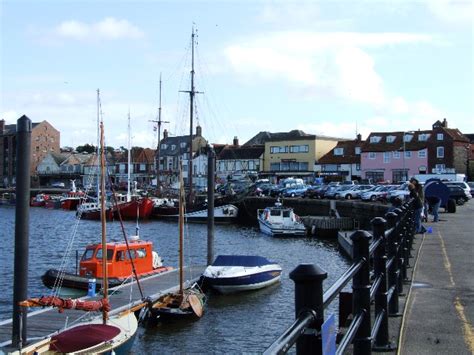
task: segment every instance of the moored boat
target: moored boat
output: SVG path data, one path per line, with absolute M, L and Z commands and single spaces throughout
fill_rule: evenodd
M 257 209 L 257 218 L 261 232 L 262 232 L 271 236 L 301 236 L 305 235 L 306 231 L 305 227 L 298 215 L 295 214 L 292 208 L 283 206 L 281 202 L 277 201 L 274 206 L 263 209 Z
M 225 294 L 260 289 L 271 285 L 280 281 L 282 269 L 279 265 L 261 256 L 233 255 L 219 255 L 211 265 L 207 267 L 203 274 L 204 283 L 221 293 Z
M 163 266 L 162 259 L 154 249 L 152 241 L 145 241 L 133 238 L 130 238 L 129 244 L 130 254 L 127 250 L 127 246 L 125 242 L 113 242 L 107 243 L 108 277 L 108 283 L 110 287 L 115 287 L 125 282 L 129 282 L 133 273 L 132 266 L 133 261 L 138 278 L 143 278 L 171 270 L 173 267 Z M 50 269 L 42 276 L 42 280 L 45 285 L 50 288 L 60 285 L 64 288 L 87 290 L 91 279 L 96 279 L 96 291 L 101 290 L 103 282 L 101 265 L 102 253 L 102 244 L 92 244 L 87 247 L 81 259 L 79 267 L 79 274 L 68 273 L 62 272 L 56 269 Z
M 49 199 L 49 195 L 41 193 L 31 198 L 30 202 L 30 206 L 35 207 L 41 207 L 45 206 L 45 202 Z

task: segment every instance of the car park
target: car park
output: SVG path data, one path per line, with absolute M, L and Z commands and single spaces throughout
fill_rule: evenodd
M 307 189 L 307 186 L 303 184 L 298 184 L 295 186 L 287 188 L 282 191 L 282 195 L 285 197 L 299 197 L 303 196 Z
M 355 199 L 360 198 L 361 194 L 362 193 L 367 190 L 373 187 L 373 185 L 367 185 L 363 184 L 365 185 L 344 185 L 347 186 L 351 186 L 349 189 L 345 190 L 341 190 L 336 193 L 335 198 L 338 199 Z
M 448 187 L 455 186 L 459 187 L 464 190 L 467 199 L 466 201 L 471 198 L 472 198 L 472 190 L 468 183 L 464 182 L 458 182 L 451 181 L 447 182 L 444 182 Z

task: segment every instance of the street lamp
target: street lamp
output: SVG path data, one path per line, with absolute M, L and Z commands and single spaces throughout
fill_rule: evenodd
M 405 161 L 406 143 L 406 142 L 405 138 L 406 134 L 414 134 L 414 131 L 403 131 L 403 137 L 402 135 L 403 145 L 403 176 L 404 176 L 403 180 L 405 183 L 408 179 L 408 175 L 406 170 Z

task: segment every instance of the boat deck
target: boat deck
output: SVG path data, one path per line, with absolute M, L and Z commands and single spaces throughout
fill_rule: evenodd
M 66 310 L 62 313 L 58 313 L 58 309 L 47 307 L 29 313 L 27 322 L 28 338 L 43 338 L 65 327 L 72 325 L 87 313 L 83 311 L 73 310 Z M 157 299 L 160 295 L 177 290 L 179 286 L 179 274 L 178 269 L 175 269 L 140 280 L 140 284 L 142 288 L 144 296 L 149 298 L 153 301 Z M 109 298 L 112 308 L 110 314 L 114 314 L 136 306 L 138 310 L 143 303 L 139 289 L 135 281 L 130 283 L 110 289 L 110 294 Z M 9 345 L 12 335 L 12 319 L 0 321 L 0 348 Z M 190 283 L 197 281 L 207 266 L 195 266 L 185 267 L 184 273 L 185 279 Z M 96 299 L 99 297 L 84 297 L 81 299 Z M 96 317 L 101 317 L 101 313 L 97 313 Z

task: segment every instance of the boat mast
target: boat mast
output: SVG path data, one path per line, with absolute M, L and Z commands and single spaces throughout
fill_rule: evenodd
M 182 161 L 180 164 L 179 183 L 180 181 L 180 190 L 179 199 L 180 197 L 179 206 L 179 292 L 182 296 L 183 292 L 183 284 L 184 280 L 183 269 L 183 248 L 184 218 L 184 213 L 185 199 L 183 179 L 182 166 Z
M 190 125 L 189 148 L 188 171 L 189 195 L 189 203 L 192 203 L 193 197 L 193 168 L 192 163 L 193 129 L 193 118 L 194 96 L 198 93 L 202 93 L 195 90 L 194 83 L 194 73 L 195 75 L 194 66 L 194 52 L 195 40 L 196 34 L 193 25 L 191 38 L 192 40 L 192 47 L 191 70 L 190 72 L 191 76 L 191 83 L 189 91 L 181 91 L 188 93 L 190 97 Z
M 161 119 L 162 103 L 162 98 L 161 100 L 162 94 L 161 95 L 162 89 L 162 76 L 160 72 L 159 91 L 159 101 L 158 116 L 158 120 L 152 120 L 151 122 L 157 123 L 158 134 L 157 141 L 157 145 L 156 166 L 156 171 L 157 187 L 159 184 L 159 174 L 160 166 L 159 168 L 160 160 L 160 153 L 161 145 L 160 141 L 161 137 L 161 124 L 164 123 L 169 123 L 169 121 L 162 121 Z
M 103 299 L 107 301 L 108 295 L 108 287 L 107 264 L 107 251 L 106 228 L 106 222 L 105 189 L 105 165 L 104 142 L 103 121 L 100 124 L 100 136 L 101 152 L 100 159 L 101 173 L 100 179 L 101 187 L 101 196 L 100 200 L 101 206 L 101 224 L 102 246 L 102 267 L 103 289 Z M 103 324 L 107 324 L 108 313 L 106 310 L 103 310 Z
M 101 90 L 97 89 L 97 147 L 96 151 L 97 157 L 97 166 L 98 170 L 97 171 L 96 182 L 97 194 L 96 192 L 97 198 L 98 199 L 99 199 L 100 187 L 100 173 L 101 175 L 100 168 L 100 163 L 99 159 L 100 153 L 100 91 Z
M 128 119 L 128 164 L 127 171 L 128 169 L 127 187 L 127 202 L 131 201 L 130 185 L 131 183 L 131 146 L 130 127 L 130 110 L 129 108 Z

